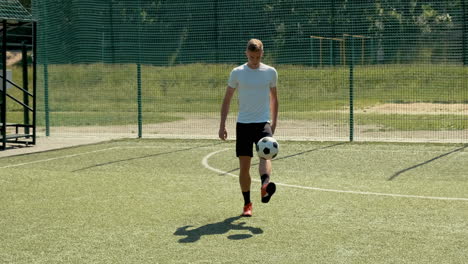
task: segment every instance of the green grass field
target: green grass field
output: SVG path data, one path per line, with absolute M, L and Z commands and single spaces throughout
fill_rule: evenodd
M 63 126 L 114 125 L 137 124 L 137 82 L 135 65 L 113 65 L 91 64 L 89 65 L 49 65 L 48 73 L 50 120 L 52 126 Z M 444 65 L 417 64 L 413 65 L 376 65 L 356 66 L 354 81 L 354 105 L 355 109 L 386 103 L 434 103 L 451 104 L 455 103 L 468 104 L 468 90 L 466 79 L 468 68 L 456 65 Z M 148 124 L 166 122 L 184 119 L 183 113 L 218 113 L 230 72 L 235 65 L 223 64 L 189 64 L 170 67 L 142 66 L 142 97 L 143 123 Z M 349 67 L 330 67 L 318 68 L 295 65 L 276 65 L 279 75 L 279 94 L 281 115 L 291 119 L 308 120 L 325 120 L 324 115 L 317 111 L 340 111 L 349 106 Z M 369 124 L 382 127 L 387 131 L 402 130 L 406 131 L 419 130 L 459 130 L 468 129 L 468 118 L 458 115 L 441 116 L 429 113 L 415 118 L 410 122 L 395 122 L 407 119 L 407 115 L 403 113 L 389 114 L 359 114 L 356 121 L 364 125 Z M 44 126 L 44 86 L 43 67 L 38 69 L 38 125 Z M 22 122 L 22 108 L 9 100 L 9 122 Z M 233 100 L 231 112 L 237 111 L 237 101 Z M 21 83 L 21 74 L 15 74 L 16 82 Z M 12 92 L 17 97 L 23 96 L 13 88 Z M 14 68 L 13 72 L 19 72 L 20 68 Z
M 277 193 L 268 204 L 260 204 L 259 182 L 253 182 L 252 191 L 254 209 L 252 218 L 240 218 L 242 199 L 237 180 L 238 166 L 234 153 L 234 142 L 208 140 L 138 140 L 129 139 L 0 159 L 0 262 L 5 263 L 465 263 L 468 258 L 468 146 L 459 144 L 401 144 L 322 142 L 281 142 L 280 155 L 273 162 L 273 180 L 278 183 Z M 251 171 L 254 180 L 258 178 L 255 164 Z

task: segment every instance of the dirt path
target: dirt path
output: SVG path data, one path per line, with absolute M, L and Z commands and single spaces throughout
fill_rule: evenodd
M 449 114 L 468 115 L 468 104 L 446 104 L 424 103 L 398 104 L 392 103 L 388 103 L 386 104 L 381 104 L 370 107 L 363 109 L 359 109 L 355 112 L 360 113 L 369 113 L 392 114 L 402 114 L 415 115 L 428 114 L 432 115 L 445 114 Z
M 219 119 L 217 113 L 199 114 L 186 113 L 182 114 L 185 119 L 173 122 L 143 125 L 143 136 L 147 138 L 197 138 L 218 139 Z M 464 131 L 457 130 L 443 131 L 387 131 L 378 125 L 362 125 L 356 124 L 354 128 L 355 130 L 355 140 L 360 141 L 432 142 L 445 142 L 449 143 L 464 142 L 468 142 L 468 130 Z M 298 140 L 317 140 L 321 141 L 340 140 L 349 140 L 349 126 L 348 122 L 340 122 L 331 120 L 327 122 L 320 121 L 300 120 L 285 120 L 280 118 L 275 136 L 279 139 Z M 62 134 L 66 135 L 77 134 L 88 134 L 119 135 L 123 137 L 137 137 L 137 126 L 126 126 L 90 127 L 54 127 L 52 133 L 55 134 Z M 228 139 L 234 139 L 236 118 L 231 115 L 227 122 Z
M 22 54 L 19 52 L 7 52 L 7 66 L 10 66 L 15 64 L 20 61 L 21 61 L 22 57 Z
M 0 157 L 43 151 L 86 144 L 90 144 L 118 138 L 137 138 L 138 128 L 134 125 L 123 125 L 115 126 L 55 127 L 51 128 L 51 137 L 44 137 L 44 128 L 38 128 L 39 134 L 37 145 L 29 147 L 19 147 L 0 152 Z M 143 134 L 144 138 L 194 138 L 217 139 L 219 126 L 219 113 L 178 113 L 186 119 L 173 122 L 143 125 Z M 440 131 L 385 131 L 377 125 L 355 125 L 355 141 L 418 142 L 468 143 L 468 130 Z M 285 120 L 280 118 L 275 137 L 281 140 L 288 140 L 345 141 L 349 139 L 349 123 L 335 124 L 332 119 L 328 122 L 296 120 Z M 412 115 L 417 114 L 448 114 L 468 116 L 468 104 L 438 104 L 418 103 L 416 104 L 383 104 L 356 110 L 357 113 L 404 114 Z M 235 115 L 230 115 L 227 122 L 228 139 L 235 139 Z M 347 110 L 340 110 L 341 113 Z

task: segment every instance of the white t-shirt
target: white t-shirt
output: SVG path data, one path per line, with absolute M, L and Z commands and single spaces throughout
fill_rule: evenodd
M 258 69 L 251 69 L 246 63 L 233 69 L 228 82 L 228 86 L 238 90 L 239 112 L 237 122 L 242 123 L 255 123 L 270 122 L 270 88 L 277 87 L 277 73 L 274 67 L 261 63 Z

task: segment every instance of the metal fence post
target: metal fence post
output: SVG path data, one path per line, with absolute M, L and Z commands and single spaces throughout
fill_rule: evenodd
M 349 140 L 351 143 L 354 139 L 354 70 L 355 48 L 355 42 L 354 38 L 350 35 L 351 47 L 351 56 L 349 65 Z
M 138 17 L 138 26 L 137 24 L 138 30 L 138 53 L 137 74 L 137 97 L 138 125 L 138 138 L 142 138 L 142 90 L 141 69 L 141 26 L 142 20 L 141 22 L 141 17 Z M 141 16 L 141 3 L 142 2 L 138 1 L 139 12 L 139 16 Z
M 463 64 L 465 67 L 468 63 L 467 44 L 468 46 L 467 40 L 468 36 L 467 35 L 467 28 L 466 24 L 468 23 L 467 18 L 467 14 L 466 4 L 466 0 L 461 0 L 463 16 L 462 14 L 463 19 L 462 26 L 462 56 Z
M 137 65 L 137 94 L 138 114 L 138 138 L 141 138 L 142 136 L 142 91 L 141 72 L 141 65 L 139 62 Z

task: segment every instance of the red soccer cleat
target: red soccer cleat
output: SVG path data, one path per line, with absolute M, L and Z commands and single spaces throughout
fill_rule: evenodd
M 246 205 L 243 208 L 243 214 L 242 212 L 241 216 L 246 217 L 251 217 L 252 215 L 252 203 L 250 203 Z
M 271 182 L 262 185 L 261 190 L 261 197 L 262 203 L 268 203 L 272 196 L 275 192 L 276 191 L 276 187 L 275 183 Z

